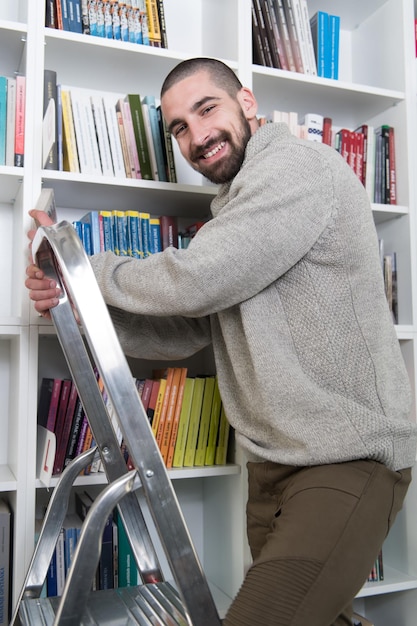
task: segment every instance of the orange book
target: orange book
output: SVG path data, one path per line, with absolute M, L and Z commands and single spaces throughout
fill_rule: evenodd
M 161 378 L 159 381 L 159 386 L 155 409 L 152 424 L 152 431 L 156 439 L 159 423 L 162 407 L 166 386 L 166 378 Z
M 162 441 L 162 437 L 165 425 L 165 422 L 168 410 L 169 403 L 172 384 L 174 373 L 175 368 L 168 366 L 166 376 L 166 385 L 158 425 L 156 433 L 156 439 L 158 446 L 161 451 Z
M 174 417 L 175 413 L 182 373 L 182 368 L 175 366 L 172 378 L 166 412 L 165 414 L 163 428 L 161 435 L 160 450 L 165 463 L 167 460 L 168 452 Z
M 172 467 L 176 441 L 178 432 L 178 427 L 183 401 L 185 381 L 187 374 L 187 368 L 180 368 L 180 376 L 177 397 L 175 405 L 175 410 L 169 435 L 169 443 L 166 458 L 165 460 L 167 468 Z

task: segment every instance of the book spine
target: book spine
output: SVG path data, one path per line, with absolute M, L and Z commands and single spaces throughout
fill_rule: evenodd
M 168 48 L 168 40 L 166 23 L 165 14 L 164 4 L 164 0 L 157 0 L 157 6 L 159 25 L 160 29 L 161 41 L 161 48 Z
M 0 165 L 6 165 L 6 146 L 7 116 L 7 76 L 0 76 Z
M 290 37 L 287 20 L 284 8 L 283 0 L 274 0 L 274 5 L 275 11 L 277 18 L 278 27 L 280 32 L 283 43 L 288 64 L 288 70 L 296 72 L 296 67 L 293 52 L 291 44 Z
M 148 22 L 149 34 L 150 45 L 154 47 L 161 47 L 161 34 L 159 20 L 158 9 L 156 0 L 146 0 L 146 9 L 148 18 Z
M 98 96 L 91 96 L 91 103 L 93 114 L 93 116 L 98 142 L 101 167 L 103 175 L 113 177 L 114 173 L 111 154 L 109 139 L 102 98 Z
M 25 124 L 25 111 L 26 89 L 26 77 L 22 75 L 18 75 L 16 78 L 16 104 L 15 127 L 15 158 L 14 165 L 18 167 L 23 167 L 24 163 Z
M 141 100 L 139 94 L 128 94 L 127 97 L 130 107 L 137 150 L 139 159 L 141 175 L 143 179 L 152 180 L 152 171 L 145 129 Z
M 299 73 L 304 73 L 304 68 L 301 51 L 299 38 L 296 26 L 295 18 L 292 4 L 291 0 L 284 0 L 284 9 L 286 17 L 290 42 L 296 71 Z
M 61 88 L 62 111 L 63 121 L 63 162 L 65 171 L 76 172 L 76 173 L 80 172 L 77 143 L 76 139 L 72 108 L 71 97 L 69 91 Z
M 5 164 L 9 166 L 14 166 L 14 137 L 16 113 L 16 78 L 7 78 L 7 94 L 6 117 L 6 148 L 5 157 L 6 161 Z
M 329 40 L 330 55 L 329 70 L 329 78 L 337 80 L 339 75 L 339 49 L 340 27 L 340 16 L 329 14 L 328 20 Z

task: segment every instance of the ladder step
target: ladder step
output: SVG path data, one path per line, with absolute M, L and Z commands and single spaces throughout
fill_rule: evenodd
M 80 626 L 187 626 L 188 622 L 178 594 L 173 586 L 167 581 L 131 587 L 90 592 L 85 613 Z M 58 596 L 49 598 L 25 599 L 21 601 L 19 615 L 22 626 L 53 626 L 60 599 Z

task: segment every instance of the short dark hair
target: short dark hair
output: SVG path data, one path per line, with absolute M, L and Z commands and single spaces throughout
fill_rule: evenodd
M 200 71 L 206 71 L 213 82 L 229 94 L 233 99 L 243 86 L 232 69 L 224 63 L 214 58 L 201 57 L 197 57 L 183 61 L 173 68 L 164 80 L 161 90 L 161 97 L 176 83 Z

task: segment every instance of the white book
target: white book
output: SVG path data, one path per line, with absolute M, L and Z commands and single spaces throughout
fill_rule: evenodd
M 97 94 L 90 95 L 90 97 L 92 108 L 100 155 L 101 166 L 103 175 L 107 176 L 114 177 L 114 173 L 109 140 L 103 102 L 101 95 Z
M 5 164 L 8 166 L 14 166 L 14 154 L 15 132 L 16 104 L 16 78 L 7 78 L 7 101 L 6 124 L 6 153 Z
M 323 126 L 323 115 L 312 113 L 307 113 L 304 118 L 303 125 L 306 127 L 307 137 L 308 141 L 322 142 Z
M 302 11 L 301 4 L 301 0 L 291 0 L 292 10 L 294 18 L 294 22 L 300 49 L 300 53 L 305 74 L 311 74 L 310 60 L 310 56 L 308 50 L 308 44 L 307 37 L 306 28 Z
M 70 87 L 70 92 L 77 145 L 81 174 L 102 175 L 99 152 L 90 97 L 88 92 L 84 90 Z
M 317 75 L 317 66 L 312 36 L 310 22 L 307 0 L 299 0 L 301 7 L 301 11 L 304 23 L 304 29 L 306 33 L 307 51 L 308 51 L 310 71 L 311 75 Z
M 112 160 L 113 165 L 114 175 L 117 178 L 126 178 L 126 172 L 124 164 L 123 156 L 115 104 L 117 97 L 109 95 L 102 98 L 103 102 L 104 112 L 107 125 L 108 134 Z

